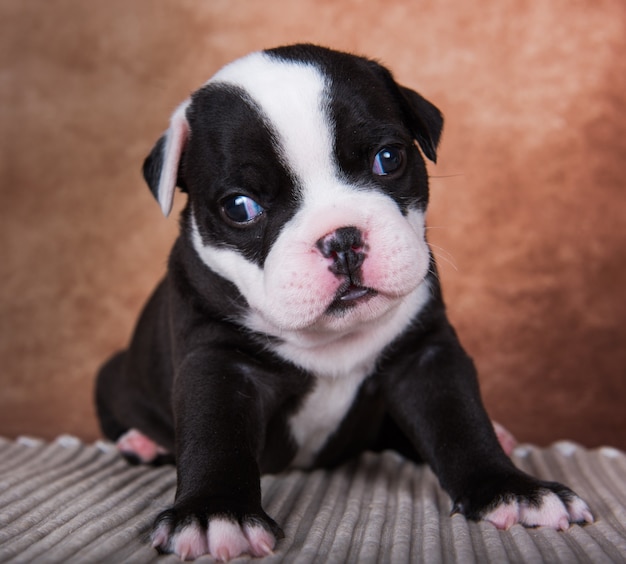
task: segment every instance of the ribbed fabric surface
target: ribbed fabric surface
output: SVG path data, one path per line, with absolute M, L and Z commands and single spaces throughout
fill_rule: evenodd
M 286 535 L 273 556 L 263 559 L 263 563 L 442 563 L 593 563 L 626 562 L 626 455 L 612 448 L 589 450 L 564 441 L 546 449 L 524 446 L 517 449 L 513 459 L 521 468 L 541 478 L 565 482 L 588 502 L 597 520 L 593 525 L 571 527 L 567 532 L 516 527 L 500 532 L 487 523 L 472 523 L 457 515 L 450 517 L 451 502 L 428 467 L 413 465 L 393 453 L 365 454 L 357 460 L 334 471 L 292 472 L 262 478 L 265 510 L 283 526 Z M 86 445 L 68 436 L 51 443 L 30 439 L 0 440 L 0 563 L 116 563 L 179 562 L 174 556 L 158 556 L 146 541 L 154 516 L 174 499 L 176 473 L 172 467 L 149 468 L 128 465 L 109 444 Z M 197 562 L 210 562 L 206 556 Z

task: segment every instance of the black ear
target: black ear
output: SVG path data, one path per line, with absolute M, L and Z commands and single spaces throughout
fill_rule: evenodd
M 143 175 L 151 191 L 159 203 L 164 215 L 168 216 L 172 208 L 175 189 L 179 181 L 179 165 L 189 134 L 189 124 L 185 113 L 191 101 L 187 100 L 177 108 L 171 117 L 170 126 L 163 136 L 159 139 L 144 162 L 143 169 Z
M 370 61 L 371 68 L 385 84 L 387 88 L 398 101 L 405 120 L 418 144 L 427 158 L 436 163 L 437 156 L 436 152 L 443 127 L 443 115 L 435 106 L 416 92 L 408 88 L 401 86 L 396 82 L 391 73 L 387 68 L 374 61 Z
M 405 111 L 413 134 L 415 139 L 427 158 L 436 163 L 437 156 L 436 153 L 443 127 L 443 116 L 439 110 L 431 103 L 416 92 L 406 87 L 399 86 L 400 93 L 405 103 Z
M 166 136 L 164 133 L 158 140 L 145 160 L 142 167 L 143 176 L 151 191 L 158 202 L 158 187 L 164 160 L 163 154 L 166 140 Z

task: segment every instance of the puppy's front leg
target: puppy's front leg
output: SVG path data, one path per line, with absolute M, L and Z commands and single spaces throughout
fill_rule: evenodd
M 242 367 L 234 365 L 232 357 L 237 354 L 231 350 L 229 355 L 221 353 L 192 352 L 182 363 L 175 379 L 173 403 L 176 429 L 177 491 L 174 506 L 160 514 L 156 520 L 152 535 L 153 546 L 161 552 L 172 552 L 184 559 L 192 559 L 207 553 L 224 562 L 243 554 L 262 556 L 272 553 L 277 538 L 283 535 L 274 521 L 266 515 L 261 506 L 260 476 L 257 461 L 257 450 L 263 439 L 261 408 L 253 383 Z
M 453 500 L 454 510 L 473 520 L 486 519 L 504 530 L 517 522 L 527 526 L 546 526 L 556 529 L 566 529 L 570 522 L 592 522 L 593 518 L 585 502 L 570 489 L 558 483 L 540 481 L 517 469 L 503 451 L 481 402 L 475 370 L 471 360 L 462 349 L 453 330 L 442 313 L 425 337 L 408 335 L 398 345 L 405 351 L 397 356 L 403 359 L 401 365 L 390 366 L 385 379 L 387 397 L 391 414 L 419 452 L 427 461 Z

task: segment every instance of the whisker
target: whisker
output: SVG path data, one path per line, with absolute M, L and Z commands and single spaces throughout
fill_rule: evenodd
M 452 253 L 451 253 L 444 248 L 436 244 L 432 243 L 429 242 L 429 246 L 437 249 L 441 251 L 450 257 L 454 258 L 453 257 Z
M 431 275 L 432 274 L 439 282 L 440 280 L 439 274 L 437 270 L 434 270 L 430 268 L 429 267 L 428 271 Z
M 441 247 L 430 243 L 430 246 L 434 256 L 439 260 L 443 261 L 449 264 L 454 270 L 458 272 L 458 268 L 454 261 L 453 255 Z M 440 252 L 436 252 L 435 249 L 438 251 Z
M 451 266 L 454 270 L 458 272 L 458 268 L 454 262 L 444 256 L 440 255 L 436 254 L 438 253 L 433 252 L 434 255 L 437 260 L 440 261 L 444 262 Z

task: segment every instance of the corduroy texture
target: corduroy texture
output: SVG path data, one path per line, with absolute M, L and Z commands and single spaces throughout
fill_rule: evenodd
M 284 527 L 286 538 L 280 541 L 273 556 L 254 562 L 338 563 L 494 563 L 626 563 L 626 454 L 611 448 L 587 450 L 572 443 L 561 442 L 547 449 L 524 446 L 517 448 L 514 459 L 521 468 L 542 478 L 566 482 L 588 502 L 597 520 L 593 525 L 573 526 L 566 532 L 515 526 L 503 532 L 486 523 L 473 523 L 458 515 L 450 517 L 451 502 L 427 467 L 417 466 L 392 453 L 364 454 L 361 458 L 334 471 L 292 472 L 262 478 L 265 509 Z M 87 445 L 68 436 L 51 443 L 29 440 L 12 441 L 0 440 L 0 561 L 4 563 L 173 563 L 179 560 L 172 556 L 158 557 L 146 539 L 154 516 L 174 498 L 175 472 L 173 467 L 148 468 L 128 465 L 110 445 Z M 206 556 L 197 561 L 211 561 Z

